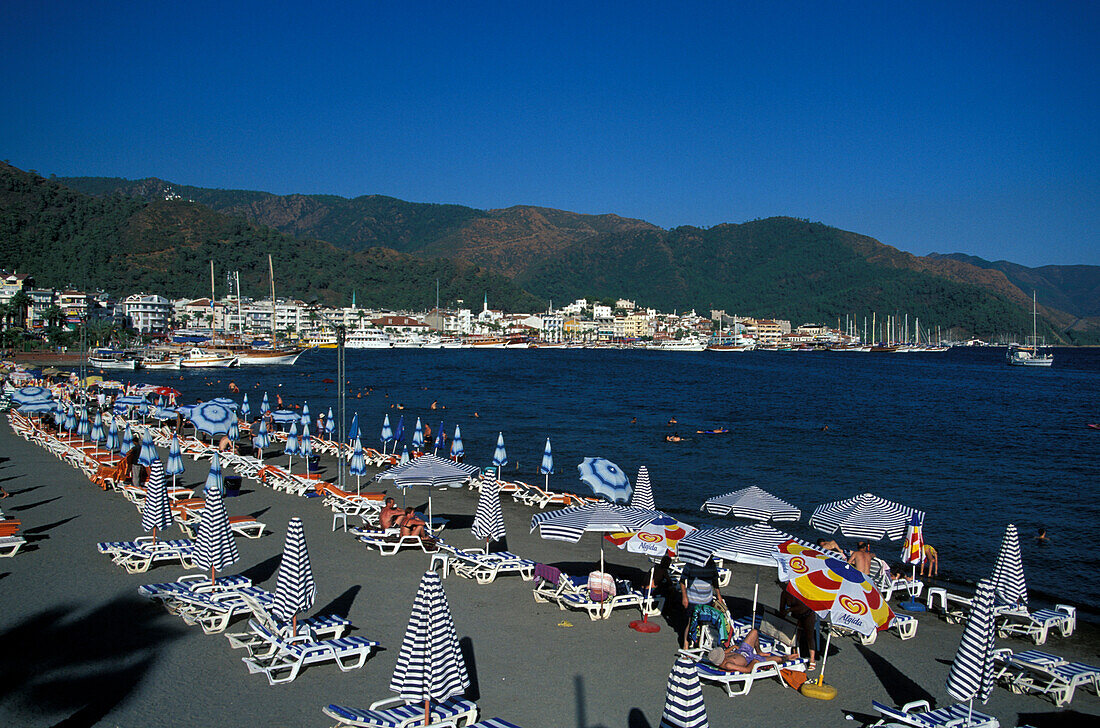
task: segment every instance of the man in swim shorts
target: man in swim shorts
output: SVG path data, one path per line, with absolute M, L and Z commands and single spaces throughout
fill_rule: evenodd
M 404 511 L 400 508 L 396 507 L 394 497 L 386 497 L 384 501 L 384 506 L 379 515 L 380 527 L 385 530 L 395 527 L 398 523 L 399 518 L 404 515 Z
M 870 551 L 869 543 L 865 541 L 860 541 L 857 545 L 857 550 L 852 553 L 847 562 L 866 575 L 870 575 L 870 568 L 875 558 L 875 554 Z

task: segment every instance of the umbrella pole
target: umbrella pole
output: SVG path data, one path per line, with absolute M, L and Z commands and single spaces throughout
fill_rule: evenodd
M 210 573 L 211 575 L 211 584 L 212 586 L 216 584 L 215 575 L 215 569 L 213 565 L 212 564 Z
M 430 723 L 430 698 L 426 698 L 424 703 L 425 709 L 424 725 L 429 727 Z
M 828 655 L 829 647 L 831 639 L 831 630 L 829 630 L 827 634 L 827 641 L 822 656 L 821 671 L 817 680 L 818 685 L 823 685 L 823 678 Z
M 153 544 L 156 544 L 157 534 L 157 527 L 155 526 L 154 525 L 152 533 L 153 539 Z
M 752 627 L 756 629 L 756 617 L 758 601 L 759 579 L 759 573 L 760 567 L 757 565 L 756 572 L 756 582 L 754 586 L 754 593 L 752 611 Z
M 358 475 L 356 476 L 357 480 L 357 496 L 361 495 L 360 484 L 360 476 Z
M 292 618 L 292 628 L 291 635 L 292 637 L 296 636 L 297 613 L 295 612 Z

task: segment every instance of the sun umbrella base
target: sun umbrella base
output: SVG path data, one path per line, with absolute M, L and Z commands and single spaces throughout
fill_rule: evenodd
M 629 623 L 630 628 L 643 633 L 655 633 L 660 631 L 660 626 L 655 623 L 651 623 L 646 620 L 636 620 Z
M 911 600 L 913 601 L 899 603 L 898 607 L 907 611 L 914 612 L 921 612 L 926 611 L 926 606 L 915 600 Z
M 822 700 L 833 700 L 837 695 L 837 689 L 831 685 L 819 684 L 815 681 L 808 681 L 801 686 L 800 691 L 806 697 Z

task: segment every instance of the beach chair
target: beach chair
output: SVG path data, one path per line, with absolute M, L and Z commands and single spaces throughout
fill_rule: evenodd
M 557 583 L 551 588 L 549 584 L 544 581 L 533 590 L 533 595 L 536 602 L 555 602 L 561 611 L 572 609 L 586 612 L 591 620 L 595 621 L 606 617 L 609 611 L 603 601 L 594 601 L 588 587 L 588 577 L 575 577 L 562 572 Z
M 181 617 L 187 625 L 199 625 L 205 634 L 214 634 L 223 632 L 234 618 L 253 613 L 256 603 L 269 610 L 274 602 L 274 594 L 259 587 L 252 586 L 220 592 L 199 592 L 174 596 L 163 601 L 167 609 Z
M 1012 692 L 1038 694 L 1051 698 L 1055 706 L 1061 707 L 1071 703 L 1078 686 L 1100 696 L 1100 668 L 1079 662 L 1072 662 L 1058 656 L 1035 650 L 1030 650 L 1014 654 L 1009 650 L 999 650 L 995 661 L 1003 667 L 997 674 L 997 678 L 1006 684 Z
M 15 556 L 26 542 L 25 538 L 15 535 L 8 535 L 4 536 L 0 536 L 0 557 L 6 558 Z
M 871 706 L 883 717 L 873 726 L 882 726 L 905 725 L 920 728 L 999 728 L 999 721 L 995 718 L 976 710 L 966 703 L 959 703 L 932 710 L 927 700 L 918 700 L 906 704 L 899 709 L 874 701 Z
M 424 725 L 425 711 L 423 702 L 417 701 L 406 701 L 398 696 L 377 701 L 364 710 L 331 704 L 322 709 L 323 713 L 337 721 L 332 728 L 351 726 L 358 728 L 411 728 Z M 479 715 L 476 703 L 461 697 L 454 697 L 442 702 L 430 701 L 428 725 L 437 728 L 443 727 L 469 728 Z
M 433 555 L 432 564 L 441 563 L 445 576 L 448 571 L 453 571 L 462 577 L 475 579 L 479 584 L 490 584 L 500 575 L 510 573 L 518 573 L 524 581 L 530 581 L 534 578 L 533 573 L 536 562 L 526 559 L 507 551 L 491 553 L 476 549 L 466 550 L 456 548 L 440 541 L 440 553 Z
M 178 563 L 186 568 L 194 568 L 193 558 L 194 544 L 190 539 L 174 540 L 159 540 L 154 543 L 152 536 L 142 536 L 132 541 L 110 542 L 101 542 L 96 545 L 100 552 L 111 556 L 113 563 L 123 567 L 129 573 L 143 573 L 152 566 L 164 563 Z
M 903 592 L 909 595 L 913 601 L 919 599 L 924 587 L 923 582 L 918 579 L 908 577 L 901 575 L 894 576 L 887 562 L 880 558 L 874 558 L 869 569 L 872 582 L 881 594 L 884 601 L 890 601 L 895 592 Z
M 405 549 L 414 548 L 419 548 L 425 553 L 432 554 L 439 551 L 439 542 L 436 538 L 429 536 L 422 537 L 413 535 L 405 536 L 389 533 L 369 532 L 359 529 L 352 529 L 357 531 L 356 536 L 359 541 L 373 548 L 377 548 L 382 556 L 392 556 Z
M 910 615 L 895 613 L 893 621 L 887 631 L 895 633 L 902 641 L 915 637 L 918 627 L 918 620 Z M 873 645 L 876 641 L 880 631 L 876 630 L 869 635 L 865 635 L 830 622 L 827 627 L 834 635 L 842 637 L 852 637 L 865 646 Z
M 291 634 L 291 624 L 278 621 L 267 611 L 256 605 L 253 609 L 257 616 L 249 620 L 247 632 L 225 633 L 232 649 L 245 648 L 250 657 L 263 658 L 270 658 L 277 649 L 280 640 L 286 640 L 294 636 L 303 636 L 315 641 L 338 639 L 343 636 L 350 626 L 350 622 L 345 618 L 334 615 L 321 615 L 297 620 L 297 631 Z
M 732 571 L 727 567 L 725 567 L 720 559 L 714 559 L 714 565 L 717 571 L 719 588 L 725 588 L 731 582 L 732 576 Z M 675 583 L 681 579 L 685 565 L 682 561 L 673 560 L 668 567 L 669 578 Z M 659 563 L 663 560 L 659 557 L 651 559 L 654 563 Z
M 1032 639 L 1036 645 L 1043 645 L 1051 632 L 1055 630 L 1065 637 L 1072 635 L 1076 624 L 1076 608 L 1069 605 L 1059 604 L 1053 609 L 1044 609 L 1033 612 L 1021 612 L 1015 611 L 1004 613 L 997 627 L 998 634 L 1001 638 L 1012 636 Z
M 333 662 L 344 672 L 362 667 L 374 649 L 378 647 L 380 643 L 358 636 L 349 636 L 323 640 L 314 640 L 308 635 L 301 635 L 285 638 L 265 629 L 253 620 L 249 625 L 264 632 L 264 638 L 272 642 L 273 648 L 267 657 L 250 656 L 242 658 L 250 674 L 262 673 L 267 677 L 270 686 L 293 681 L 305 666 Z
M 804 672 L 809 660 L 802 658 L 781 663 L 769 661 L 755 661 L 747 673 L 727 671 L 706 662 L 698 662 L 698 673 L 701 680 L 718 685 L 724 689 L 729 697 L 734 697 L 748 694 L 755 683 L 760 680 L 775 678 L 783 687 L 787 686 L 780 673 L 780 669 L 786 669 Z
M 182 595 L 188 595 L 196 593 L 230 591 L 252 586 L 251 580 L 241 575 L 233 575 L 218 577 L 212 584 L 207 574 L 188 574 L 178 578 L 177 581 L 142 585 L 138 587 L 138 595 L 157 601 L 164 601 Z

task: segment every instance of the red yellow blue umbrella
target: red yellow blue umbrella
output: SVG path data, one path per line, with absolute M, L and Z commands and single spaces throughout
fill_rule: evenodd
M 622 549 L 624 548 L 630 552 L 659 557 L 664 556 L 667 551 L 675 554 L 679 541 L 696 530 L 695 527 L 680 522 L 668 516 L 661 516 L 639 530 L 606 534 L 604 538 Z

